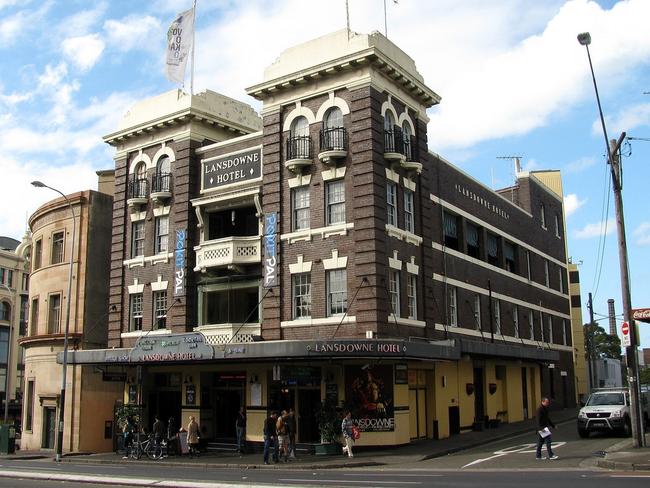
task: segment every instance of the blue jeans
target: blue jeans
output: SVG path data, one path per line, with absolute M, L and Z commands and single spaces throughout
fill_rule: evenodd
M 538 432 L 537 436 L 536 455 L 537 458 L 541 458 L 541 453 L 543 444 L 546 444 L 547 453 L 549 458 L 554 455 L 552 451 L 551 442 L 551 434 L 542 439 Z
M 266 464 L 269 460 L 269 456 L 271 447 L 273 444 L 275 447 L 273 458 L 274 462 L 278 462 L 279 458 L 279 444 L 277 440 L 277 437 L 273 436 L 264 436 L 264 444 L 263 459 Z
M 242 452 L 244 451 L 245 437 L 245 428 L 236 426 L 237 446 L 239 451 Z

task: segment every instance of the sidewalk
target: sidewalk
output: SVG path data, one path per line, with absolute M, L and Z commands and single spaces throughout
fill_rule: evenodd
M 121 454 L 111 453 L 92 454 L 88 453 L 65 454 L 63 461 L 115 464 L 132 463 L 163 463 L 167 466 L 217 467 L 248 469 L 256 468 L 263 469 L 289 468 L 302 469 L 331 469 L 338 468 L 401 465 L 443 456 L 521 434 L 534 432 L 536 425 L 535 418 L 511 424 L 503 424 L 498 427 L 465 433 L 441 440 L 428 440 L 416 441 L 406 446 L 381 448 L 355 448 L 355 457 L 351 458 L 341 455 L 333 456 L 299 455 L 297 459 L 267 466 L 263 464 L 261 452 L 241 455 L 233 452 L 217 453 L 212 452 L 203 454 L 198 458 L 190 458 L 186 456 L 172 456 L 161 461 L 154 461 L 144 458 L 138 461 L 128 459 L 123 461 Z M 26 459 L 53 458 L 53 452 L 33 452 L 19 451 L 14 455 L 0 456 L 0 459 Z M 567 409 L 552 412 L 556 423 L 574 421 L 576 417 L 576 409 Z
M 620 471 L 650 471 L 650 434 L 646 434 L 646 447 L 636 449 L 632 447 L 632 439 L 627 439 L 612 447 L 612 452 L 607 452 L 605 459 L 599 459 L 596 464 L 602 468 Z

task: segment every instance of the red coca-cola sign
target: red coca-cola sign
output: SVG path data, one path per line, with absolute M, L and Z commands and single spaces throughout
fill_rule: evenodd
M 635 320 L 643 322 L 650 323 L 650 308 L 642 308 L 640 309 L 632 309 L 632 318 Z

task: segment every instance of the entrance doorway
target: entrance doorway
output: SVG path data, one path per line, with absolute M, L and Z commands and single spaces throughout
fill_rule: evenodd
M 524 419 L 528 419 L 528 390 L 527 371 L 527 367 L 522 367 L 521 370 L 522 393 L 523 415 Z
M 484 396 L 485 392 L 484 385 L 484 372 L 482 367 L 478 367 L 473 370 L 474 393 L 475 421 L 481 423 L 485 422 L 485 417 Z
M 56 431 L 56 408 L 52 407 L 45 407 L 43 410 L 43 425 L 42 448 L 47 449 L 54 449 L 55 445 Z
M 320 442 L 320 434 L 315 413 L 318 409 L 320 404 L 320 389 L 298 389 L 298 396 L 297 421 L 297 439 L 301 442 Z
M 409 388 L 409 416 L 410 438 L 413 439 L 417 439 L 426 438 L 426 388 Z
M 246 372 L 219 372 L 211 375 L 212 386 L 210 388 L 210 400 L 213 429 L 212 435 L 217 441 L 226 442 L 230 442 L 236 439 L 235 421 L 240 407 L 245 405 L 245 396 L 246 376 Z

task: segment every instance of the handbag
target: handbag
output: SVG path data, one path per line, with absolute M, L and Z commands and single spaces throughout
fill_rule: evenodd
M 353 440 L 358 440 L 360 437 L 361 433 L 358 427 L 353 425 L 351 429 L 351 436 Z

